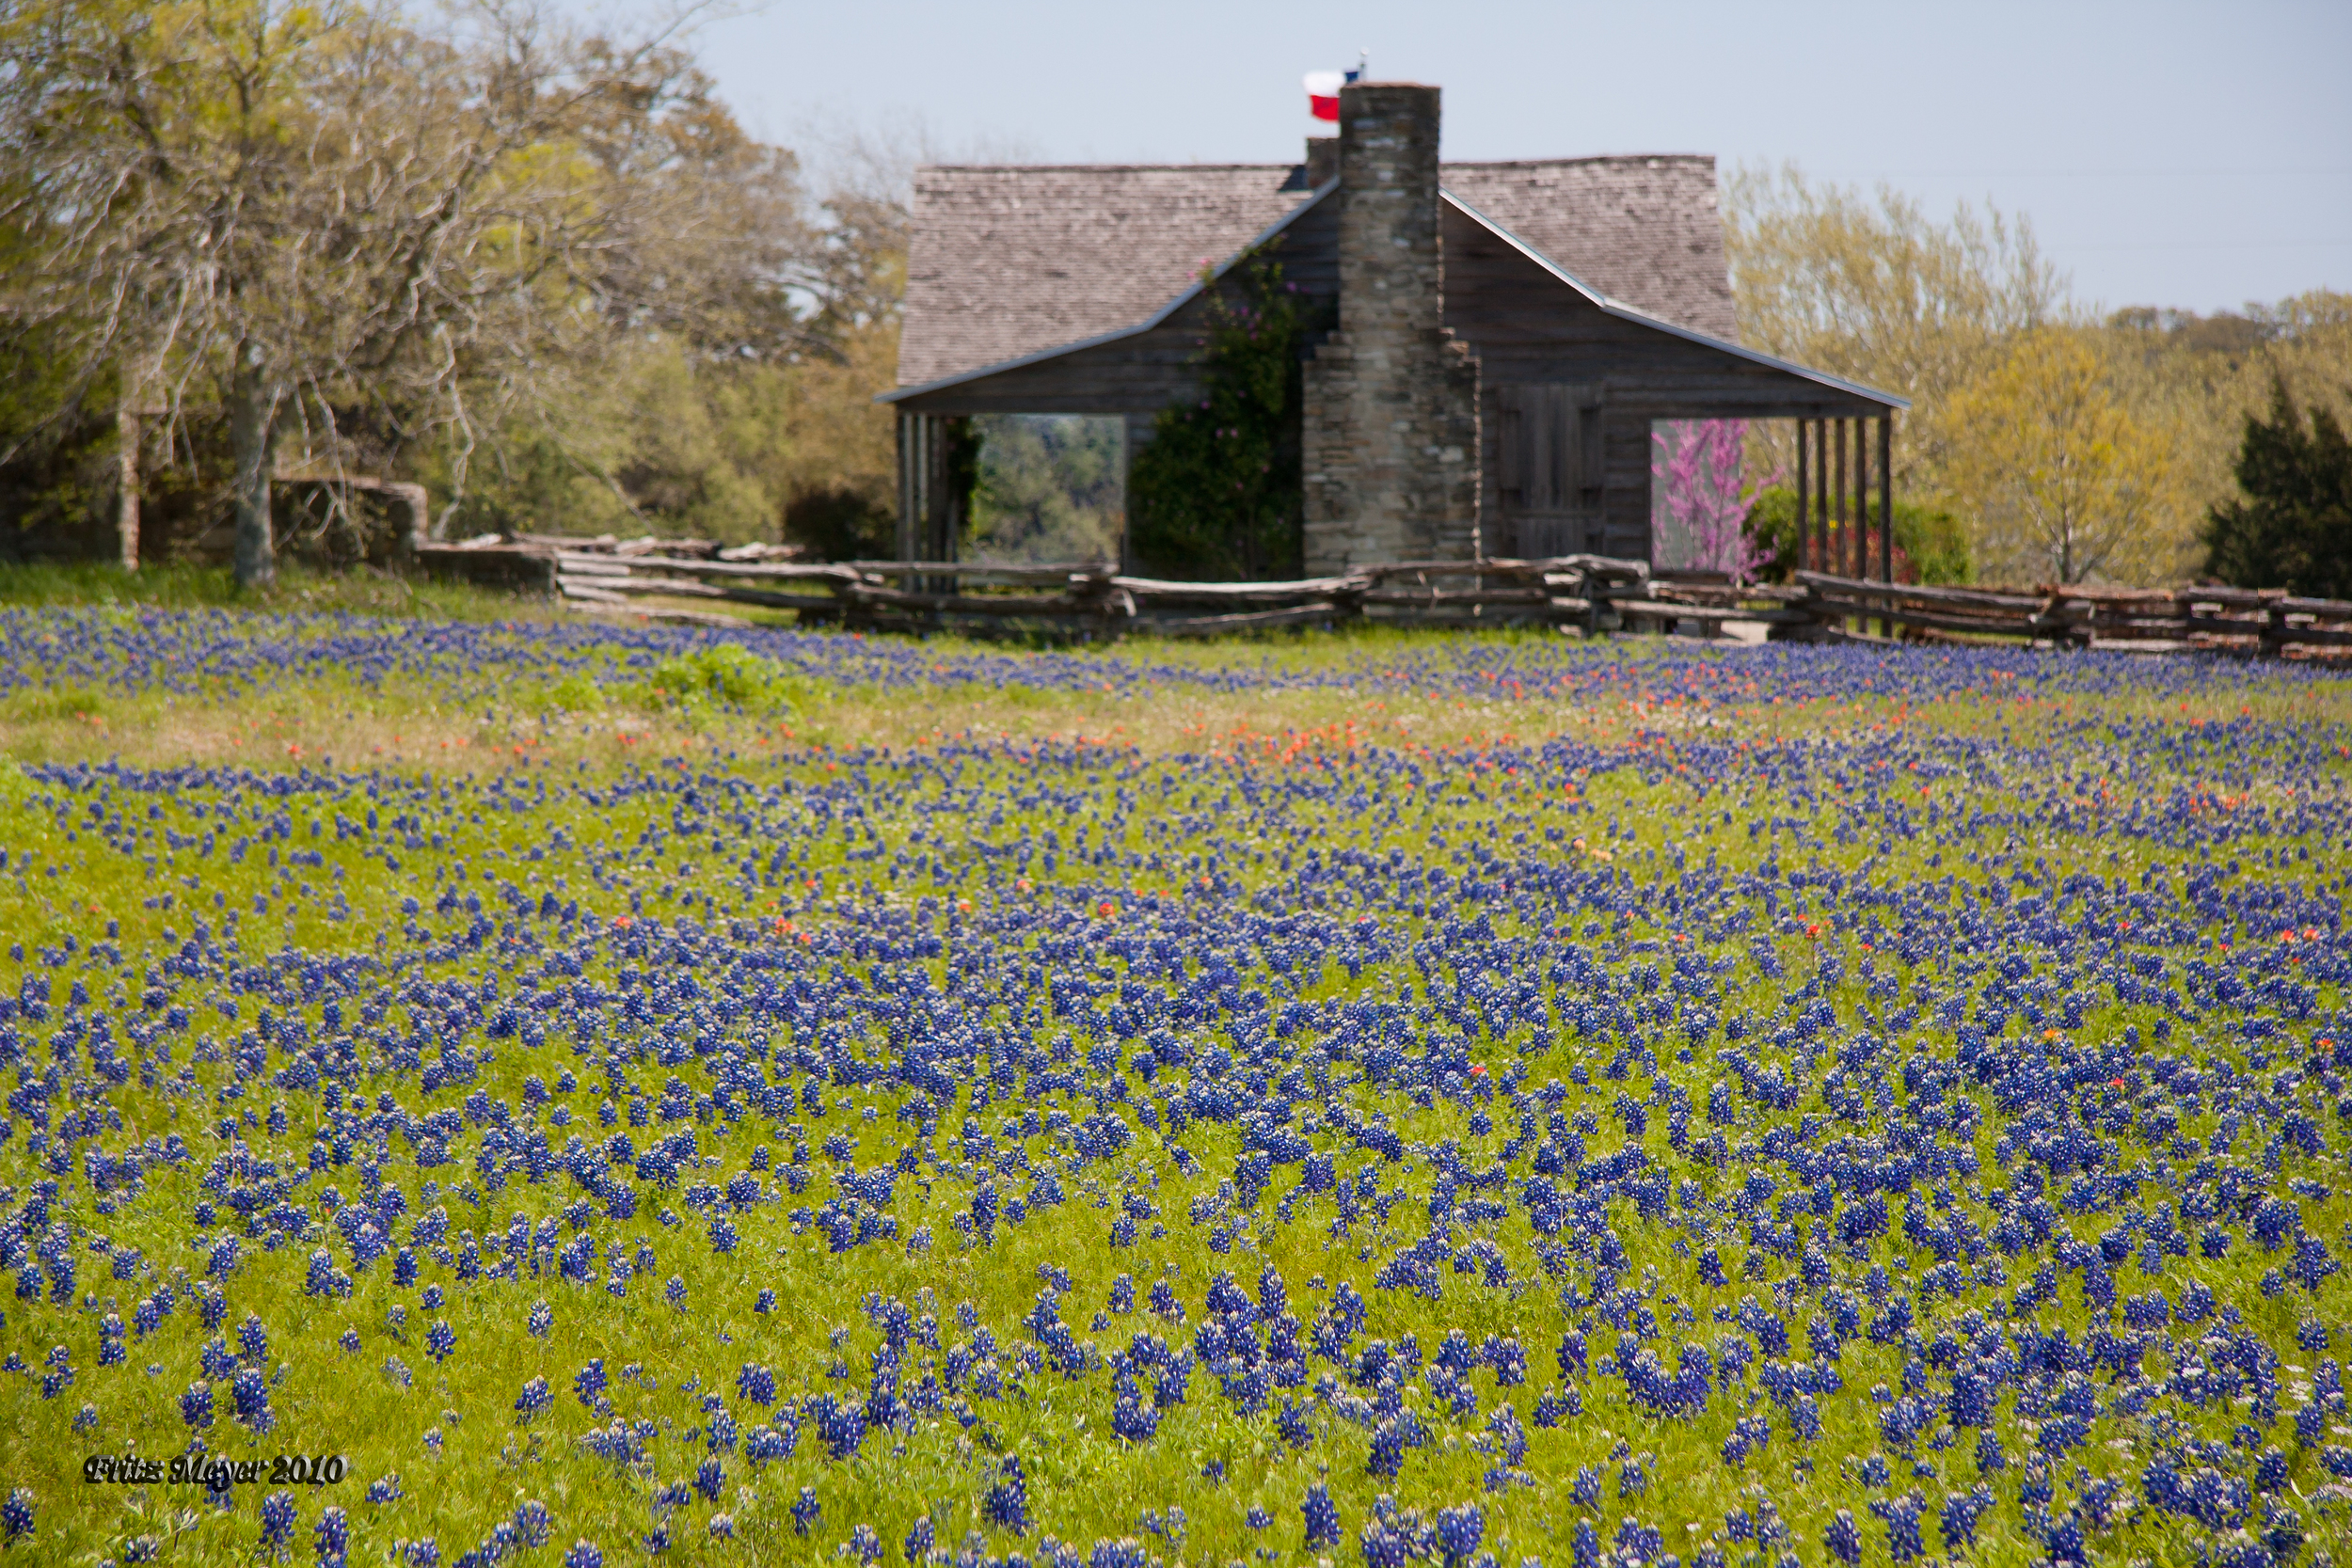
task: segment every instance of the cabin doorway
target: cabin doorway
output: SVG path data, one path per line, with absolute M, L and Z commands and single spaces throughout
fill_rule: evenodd
M 1489 553 L 1536 559 L 1597 550 L 1602 531 L 1601 387 L 1597 384 L 1547 383 L 1501 386 L 1497 388 L 1500 530 Z

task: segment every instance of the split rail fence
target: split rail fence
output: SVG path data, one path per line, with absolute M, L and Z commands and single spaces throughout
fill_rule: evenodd
M 1737 585 L 1719 574 L 1652 570 L 1646 562 L 1587 555 L 1534 560 L 1411 562 L 1356 568 L 1342 576 L 1278 582 L 1187 582 L 1127 576 L 1101 564 L 1009 566 L 934 562 L 798 563 L 772 546 L 526 537 L 422 546 L 418 556 L 424 568 L 488 583 L 554 593 L 585 612 L 735 624 L 693 608 L 700 601 L 794 611 L 798 622 L 863 631 L 1056 636 L 1100 641 L 1123 635 L 1211 636 L 1284 627 L 1368 624 L 1461 628 L 1547 626 L 1595 635 L 1629 632 L 1810 641 L 2010 641 L 2151 653 L 2209 651 L 2276 657 L 2342 657 L 2352 651 L 2352 602 L 2300 598 L 2280 592 L 2217 588 L 2147 591 L 2092 587 L 1959 588 L 1903 585 L 1801 571 L 1788 585 Z

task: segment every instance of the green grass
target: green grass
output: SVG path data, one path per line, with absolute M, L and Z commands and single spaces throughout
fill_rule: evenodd
M 1875 1400 L 1927 1352 L 1855 1334 L 1809 1444 L 1788 1432 L 1735 1469 L 1720 1456 L 1746 1405 L 1725 1394 L 1693 1420 L 1645 1412 L 1597 1371 L 1576 1384 L 1584 1413 L 1548 1430 L 1532 1423 L 1593 1260 L 1546 1255 L 1517 1201 L 1532 1153 L 1506 1094 L 1470 1101 L 1365 1076 L 1373 1040 L 1319 1008 L 1379 1001 L 1419 1050 L 1470 997 L 1534 981 L 1540 1023 L 1496 1002 L 1465 1048 L 1498 1085 L 1561 1084 L 1594 1155 L 1638 1145 L 1713 1228 L 1726 1284 L 1702 1275 L 1697 1235 L 1613 1196 L 1605 1209 L 1661 1356 L 1751 1295 L 1782 1311 L 1798 1349 L 1820 1293 L 1795 1289 L 1796 1264 L 1749 1242 L 1724 1209 L 1763 1153 L 1711 1159 L 1697 1145 L 1722 1132 L 1736 1148 L 1810 1117 L 1817 1145 L 1927 1126 L 1911 1113 L 1967 1099 L 1983 1114 L 1929 1142 L 1966 1155 L 1950 1211 L 1991 1227 L 1987 1190 L 2033 1163 L 2004 1141 L 2018 1120 L 1976 1082 L 1915 1081 L 1904 1067 L 1949 1065 L 1959 1050 L 1943 1005 L 1993 996 L 2000 961 L 2027 962 L 2023 996 L 2048 1014 L 2086 994 L 2064 1046 L 2106 1049 L 2168 1010 L 2113 988 L 2128 959 L 2152 958 L 2173 987 L 2201 987 L 2190 1028 L 2158 1051 L 2227 1063 L 2251 1087 L 2179 1108 L 2174 1143 L 2242 1140 L 2229 1156 L 2285 1194 L 2291 1178 L 2330 1190 L 2297 1212 L 2331 1244 L 2352 1216 L 2342 1126 L 2303 1062 L 2344 1003 L 2341 920 L 2302 958 L 2255 921 L 2339 901 L 2352 706 L 2341 686 L 2154 691 L 2022 710 L 1978 697 L 1912 707 L 1896 696 L 1688 710 L 1646 705 L 1603 723 L 1565 704 L 1248 693 L 1192 706 L 1017 685 L 1003 696 L 798 682 L 728 653 L 495 689 L 465 674 L 371 691 L 329 669 L 220 704 L 66 686 L 23 689 L 0 705 L 0 744 L 36 762 L 119 761 L 132 770 L 36 778 L 0 767 L 0 997 L 51 984 L 50 1016 L 16 1021 L 11 1087 L 42 1079 L 71 987 L 86 985 L 131 1079 L 108 1086 L 67 1039 L 77 1067 L 49 1108 L 100 1121 L 97 1148 L 182 1136 L 195 1157 L 104 1196 L 29 1148 L 30 1113 L 0 1142 L 0 1209 L 17 1213 L 43 1179 L 71 1231 L 80 1281 L 69 1301 L 5 1302 L 9 1347 L 31 1366 L 3 1378 L 0 1483 L 33 1495 L 27 1561 L 123 1562 L 154 1536 L 158 1561 L 259 1562 L 256 1512 L 270 1485 L 215 1511 L 184 1489 L 94 1486 L 79 1479 L 90 1453 L 182 1451 L 178 1406 L 211 1337 L 183 1283 L 180 1307 L 102 1367 L 96 1322 L 177 1277 L 202 1278 L 191 1236 L 242 1234 L 222 1189 L 260 1184 L 250 1168 L 207 1186 L 222 1117 L 252 1157 L 301 1171 L 342 1115 L 399 1120 L 282 1196 L 310 1214 L 309 1236 L 266 1252 L 257 1237 L 222 1281 L 228 1343 L 248 1312 L 266 1325 L 275 1429 L 232 1421 L 225 1380 L 207 1440 L 216 1454 L 338 1453 L 352 1466 L 337 1487 L 293 1488 L 301 1513 L 290 1560 L 311 1561 L 310 1528 L 329 1504 L 350 1513 L 353 1562 L 431 1534 L 448 1565 L 527 1497 L 556 1518 L 550 1565 L 576 1538 L 601 1542 L 609 1564 L 666 1518 L 669 1562 L 835 1561 L 852 1526 L 880 1532 L 888 1562 L 919 1515 L 949 1553 L 980 1529 L 991 1556 L 1137 1535 L 1144 1512 L 1182 1507 L 1182 1537 L 1141 1536 L 1163 1563 L 1359 1561 L 1377 1497 L 1428 1511 L 1477 1502 L 1487 1550 L 1571 1562 L 1579 1522 L 1656 1524 L 1686 1565 L 1711 1543 L 1730 1563 L 1772 1568 L 1724 1514 L 1770 1497 L 1810 1568 L 1841 1509 L 1860 1522 L 1867 1568 L 1890 1561 L 1870 1501 L 1984 1481 L 1998 1499 L 1969 1561 L 2034 1561 L 2047 1554 L 2019 1497 L 2034 1433 L 2051 1413 L 2004 1402 L 2005 1471 L 1980 1477 L 1969 1437 L 1906 1452 L 1882 1439 Z M 1454 1419 L 1424 1369 L 1400 1392 L 1432 1429 L 1394 1479 L 1366 1474 L 1371 1433 L 1320 1406 L 1296 1450 L 1199 1370 L 1149 1445 L 1110 1433 L 1108 1371 L 1012 1370 L 1044 1268 L 1066 1268 L 1076 1338 L 1107 1355 L 1140 1328 L 1188 1346 L 1210 1278 L 1276 1265 L 1309 1326 L 1343 1281 L 1372 1306 L 1359 1345 L 1453 1330 L 1518 1339 L 1524 1385 L 1471 1376 L 1479 1416 Z M 618 1295 L 548 1276 L 463 1282 L 427 1243 L 414 1285 L 394 1285 L 389 1259 L 358 1270 L 318 1199 L 370 1186 L 369 1164 L 409 1201 L 398 1230 L 445 1207 L 452 1251 L 582 1195 L 563 1173 L 482 1175 L 483 1126 L 464 1113 L 476 1091 L 556 1147 L 691 1128 L 709 1164 L 638 1183 L 633 1219 L 596 1218 L 598 1244 L 644 1245 L 653 1265 Z M 1189 994 L 1230 963 L 1222 1011 L 1167 1025 L 1199 1058 L 1220 1045 L 1246 1059 L 1257 996 L 1316 1021 L 1276 1038 L 1263 1076 L 1296 1074 L 1287 1125 L 1404 1197 L 1342 1233 L 1297 1165 L 1252 1203 L 1233 1188 L 1251 1130 L 1196 1119 L 1183 1134 L 1142 1126 L 1089 1046 L 1138 1050 L 1109 1009 L 1168 986 Z M 882 1336 L 864 1310 L 877 1291 L 938 1321 L 939 1350 L 917 1343 L 905 1382 L 939 1370 L 966 1302 L 1002 1347 L 1006 1395 L 931 1410 L 834 1464 L 805 1428 L 794 1457 L 757 1470 L 725 1454 L 724 1497 L 669 1511 L 657 1490 L 689 1480 L 707 1450 L 702 1397 L 715 1392 L 745 1429 L 772 1417 L 735 1396 L 745 1361 L 771 1367 L 785 1398 L 863 1395 Z M 2286 1426 L 2316 1359 L 2295 1347 L 2305 1317 L 2352 1319 L 2344 1278 L 2269 1293 L 2258 1282 L 2281 1260 L 2243 1236 L 2231 1255 L 2171 1259 L 2176 1300 L 2192 1279 L 2284 1361 L 2285 1411 L 2264 1435 L 2289 1453 L 2312 1564 L 2344 1532 L 2313 1446 Z M 1769 1032 L 1816 999 L 1836 1019 L 1828 1044 L 1885 1037 L 1866 1066 L 1772 1112 L 1742 1097 L 1720 1123 L 1725 1020 L 1752 1020 L 1748 1048 L 1794 1072 Z M 2186 1436 L 2229 1448 L 2244 1404 L 2162 1400 L 2099 1418 L 2094 1438 L 2048 1468 L 2061 1512 L 2104 1477 L 2136 1495 L 2151 1455 Z M 1441 1266 L 1437 1298 L 1374 1283 L 1426 1228 L 1440 1151 L 1510 1179 L 1460 1195 L 1504 1201 L 1459 1237 L 1495 1241 L 1505 1286 Z M 676 1122 L 628 1115 L 671 1081 L 708 1100 L 718 1055 L 750 1050 L 804 1097 L 782 1115 L 692 1108 Z M 907 1153 L 887 1241 L 833 1252 L 796 1209 Z M 2230 1540 L 2142 1509 L 2090 1533 L 2094 1560 L 2208 1561 Z M 2118 1207 L 2061 1210 L 2000 1286 L 1921 1307 L 1922 1340 L 1994 1305 L 2061 1238 L 2094 1248 Z M 580 1365 L 603 1357 L 615 1414 L 653 1422 L 647 1463 L 626 1468 L 589 1456 Z M 1899 1290 L 1930 1256 L 1899 1225 L 1850 1251 L 1816 1215 L 1806 1238 L 1828 1246 L 1842 1291 L 1889 1270 Z M 943 1101 L 843 1068 L 984 1036 Z M 2118 1166 L 2146 1164 L 2142 1212 L 2202 1191 L 2172 1143 L 2104 1132 Z M 1001 1206 L 1051 1171 L 1066 1190 L 981 1247 L 954 1227 L 993 1169 Z M 774 1196 L 736 1215 L 730 1253 L 686 1185 L 735 1176 L 756 1145 Z M 1936 923 L 1994 880 L 2047 897 L 2055 925 L 2017 912 L 1996 941 Z M 1190 1320 L 1090 1325 L 1118 1275 L 1168 1280 Z M 1661 1082 L 1693 1104 L 1690 1140 L 1621 1132 L 1614 1106 Z M 1018 1454 L 1038 1528 L 1025 1541 L 979 1513 L 998 1455 Z M 1528 1428 L 1523 1481 L 1489 1493 L 1485 1413 L 1509 1402 Z M 738 988 L 805 984 L 824 1006 L 797 1023 L 755 1022 L 721 1005 Z M 1081 1161 L 1052 1120 L 1116 1115 L 1131 1140 L 1114 1158 Z M 2325 1124 L 2328 1146 L 2264 1166 L 2262 1144 L 2290 1104 Z M 473 1077 L 429 1089 L 392 1053 L 488 1052 Z M 1307 1550 L 1301 1499 L 1327 1483 L 1346 1529 L 1343 1547 Z M 2168 1098 L 2135 1071 L 2127 1090 L 2081 1085 L 2086 1123 Z M 1605 990 L 1640 1013 L 1641 1049 L 1569 1011 Z M 275 1075 L 311 1054 L 352 1068 L 334 1100 Z M 2078 1335 L 2099 1318 L 2070 1275 L 2042 1317 Z M 1408 1152 L 1390 1163 L 1335 1131 L 1386 1117 Z M 347 1296 L 303 1290 L 316 1245 L 357 1276 Z M 454 1113 L 448 1164 L 430 1164 L 409 1118 Z M 75 1381 L 41 1398 L 42 1354 L 66 1345 Z M 1130 1193 L 1157 1211 L 1114 1247 L 1116 1204 Z M 1030 1099 L 1019 1081 L 1052 1066 L 1086 1086 Z M 578 903 L 580 918 L 518 914 L 501 895 Z M 518 1421 L 516 1390 L 545 1376 L 554 1410 Z M 2193 1353 L 2189 1331 L 2148 1352 L 2158 1379 Z M 2251 993 L 2311 974 L 2300 1014 Z M 1616 1455 L 1647 1456 L 1646 1489 L 1622 1497 Z M 839 1046 L 833 1071 L 787 1069 L 793 1052 Z M 222 771 L 190 778 L 141 774 L 200 753 Z M 807 1538 L 789 1507 L 816 1488 L 823 1523 Z M 370 1505 L 364 1490 L 389 1473 L 404 1497 Z M 1578 1471 L 1605 1473 L 1597 1502 L 1576 1496 Z M 1893 1463 L 1890 1487 L 1861 1480 L 1866 1459 Z M 447 1362 L 427 1353 L 429 1326 L 455 1336 Z M 1694 1050 L 1680 1010 L 1714 1017 Z
M 302 613 L 345 613 L 471 621 L 534 620 L 565 613 L 551 600 L 369 566 L 327 574 L 282 563 L 274 586 L 240 590 L 229 567 L 151 563 L 131 573 L 112 562 L 0 563 L 0 606 L 48 607 L 87 606 L 183 610 L 226 609 Z

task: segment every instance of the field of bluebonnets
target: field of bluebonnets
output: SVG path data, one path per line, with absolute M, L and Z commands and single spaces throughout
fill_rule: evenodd
M 12 1561 L 447 1565 L 741 1562 L 1831 1565 L 1932 1560 L 2312 1565 L 2352 1560 L 2352 1431 L 2342 1374 L 2350 1323 L 2352 686 L 2310 669 L 1994 651 L 1589 646 L 1494 637 L 1057 655 L 798 635 L 106 611 L 0 611 L 0 1006 L 4 1519 Z

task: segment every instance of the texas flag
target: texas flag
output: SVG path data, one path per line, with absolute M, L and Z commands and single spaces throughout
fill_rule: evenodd
M 1304 86 L 1310 100 L 1311 114 L 1315 119 L 1336 123 L 1340 116 L 1339 94 L 1343 86 L 1354 73 L 1331 71 L 1309 71 L 1304 78 Z

